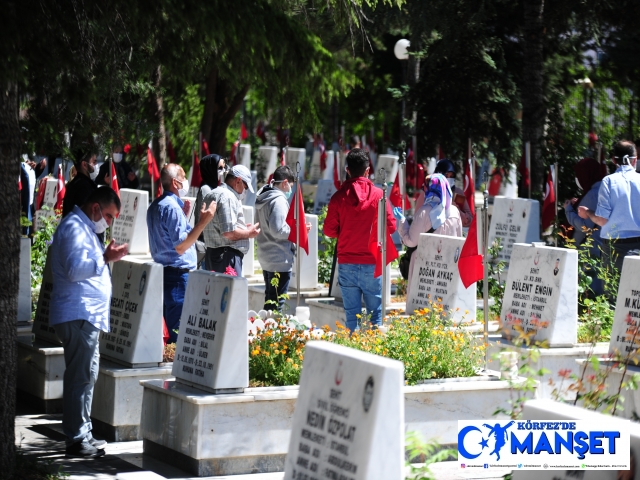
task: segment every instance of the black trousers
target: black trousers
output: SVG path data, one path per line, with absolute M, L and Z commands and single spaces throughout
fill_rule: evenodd
M 228 267 L 232 267 L 235 271 L 238 277 L 242 277 L 242 264 L 244 255 L 240 251 L 230 247 L 219 247 L 217 248 L 207 248 L 205 258 L 205 266 L 206 270 L 212 271 L 220 273 L 224 273 Z

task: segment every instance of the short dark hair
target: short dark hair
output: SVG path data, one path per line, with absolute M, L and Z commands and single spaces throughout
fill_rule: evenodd
M 121 203 L 120 199 L 115 191 L 111 188 L 107 186 L 103 186 L 98 188 L 94 190 L 83 205 L 87 205 L 95 203 L 99 204 L 101 208 L 105 208 L 111 205 L 115 205 L 119 213 L 121 207 Z
M 368 153 L 364 150 L 359 148 L 354 148 L 348 153 L 346 161 L 350 174 L 352 178 L 357 177 L 363 176 L 370 162 Z
M 292 169 L 287 165 L 279 166 L 275 171 L 273 175 L 273 181 L 282 181 L 287 180 L 292 183 L 295 179 Z
M 620 140 L 613 145 L 613 154 L 615 162 L 619 165 L 626 164 L 630 164 L 630 161 L 625 159 L 626 156 L 631 157 L 636 157 L 636 148 L 633 142 L 626 140 Z
M 358 135 L 352 135 L 350 141 L 351 139 L 352 147 L 360 143 L 360 139 Z
M 95 153 L 96 155 L 95 149 L 89 146 L 85 145 L 74 149 L 72 152 L 74 166 L 79 169 L 82 162 L 89 162 Z

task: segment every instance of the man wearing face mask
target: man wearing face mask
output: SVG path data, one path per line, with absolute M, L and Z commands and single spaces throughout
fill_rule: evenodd
M 121 145 L 115 145 L 113 148 L 112 159 L 115 166 L 119 188 L 138 189 L 139 187 L 139 180 L 133 170 L 124 157 L 123 150 Z M 97 180 L 97 185 L 108 185 L 110 174 L 109 170 L 110 166 L 108 161 L 106 161 L 101 165 Z
M 169 343 L 175 343 L 184 301 L 189 270 L 197 269 L 197 256 L 195 243 L 201 233 L 214 216 L 217 204 L 213 202 L 200 210 L 199 220 L 192 229 L 186 216 L 190 207 L 189 203 L 180 199 L 188 193 L 188 181 L 183 170 L 179 165 L 170 163 L 162 168 L 160 179 L 164 190 L 163 194 L 152 202 L 147 212 L 147 222 L 150 251 L 154 261 L 164 266 L 164 278 L 163 282 L 164 300 L 163 313 L 169 334 Z
M 74 152 L 74 164 L 76 168 L 76 176 L 66 186 L 65 196 L 63 201 L 62 214 L 64 218 L 73 210 L 74 206 L 80 206 L 84 204 L 92 193 L 98 188 L 94 180 L 98 174 L 96 156 L 90 149 L 79 149 Z
M 460 213 L 460 217 L 462 221 L 462 226 L 466 228 L 470 226 L 473 218 L 471 211 L 465 196 L 464 195 L 464 191 L 455 185 L 456 168 L 452 161 L 448 159 L 441 159 L 437 164 L 434 173 L 438 173 L 445 176 L 451 188 L 454 202 L 458 208 Z M 422 205 L 422 203 L 416 203 L 416 205 Z M 421 198 L 417 200 L 420 202 Z
M 204 231 L 205 244 L 207 248 L 204 267 L 208 270 L 223 273 L 230 267 L 234 269 L 238 276 L 242 276 L 242 259 L 249 249 L 249 240 L 256 237 L 260 233 L 259 224 L 246 225 L 243 212 L 242 201 L 248 189 L 253 194 L 251 174 L 248 168 L 242 165 L 234 165 L 226 175 L 225 182 L 210 192 L 204 199 L 204 204 L 209 205 L 211 201 L 217 203 L 216 215 Z
M 127 252 L 127 244 L 117 246 L 113 240 L 105 249 L 97 234 L 103 233 L 120 211 L 120 199 L 112 189 L 106 187 L 94 190 L 82 207 L 76 205 L 62 220 L 55 233 L 48 258 L 52 261 L 53 287 L 50 305 L 50 322 L 62 342 L 66 368 L 63 379 L 63 430 L 66 437 L 66 455 L 76 457 L 97 457 L 105 454 L 103 447 L 106 442 L 94 439 L 91 432 L 92 428 L 90 417 L 94 384 L 98 376 L 99 352 L 98 342 L 100 331 L 109 332 L 109 308 L 111 297 L 111 277 L 108 263 L 119 261 Z
M 258 193 L 255 206 L 258 223 L 262 226 L 257 237 L 258 247 L 258 259 L 263 270 L 263 275 L 265 283 L 265 310 L 275 310 L 277 301 L 277 309 L 281 310 L 285 300 L 281 295 L 287 293 L 294 259 L 295 245 L 288 240 L 290 233 L 290 228 L 286 221 L 290 206 L 289 202 L 292 194 L 295 178 L 290 166 L 280 166 L 275 170 L 271 184 L 265 185 Z M 277 271 L 279 275 L 278 286 L 270 285 Z

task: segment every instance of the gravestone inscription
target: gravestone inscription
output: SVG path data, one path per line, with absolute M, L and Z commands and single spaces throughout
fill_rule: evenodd
M 149 250 L 148 235 L 146 218 L 148 206 L 148 192 L 140 190 L 128 189 L 120 189 L 120 195 L 122 206 L 119 216 L 114 221 L 112 229 L 112 238 L 119 244 L 128 243 L 128 254 L 147 254 Z
M 640 256 L 625 256 L 620 280 L 609 349 L 611 355 L 620 355 L 623 361 L 634 357 L 640 349 Z
M 511 258 L 513 245 L 517 243 L 528 243 L 540 241 L 540 209 L 538 201 L 527 199 L 496 196 L 494 200 L 492 215 L 489 231 L 489 246 L 498 238 L 503 248 L 497 256 L 497 261 L 506 261 L 508 266 Z

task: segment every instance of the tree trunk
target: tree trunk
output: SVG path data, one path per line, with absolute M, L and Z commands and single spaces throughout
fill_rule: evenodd
M 206 93 L 204 111 L 201 126 L 201 130 L 203 138 L 207 139 L 210 152 L 225 155 L 228 149 L 226 137 L 226 132 L 229 125 L 242 106 L 244 98 L 248 91 L 250 85 L 244 85 L 239 92 L 234 93 L 231 87 L 227 81 L 219 77 L 217 69 L 215 67 L 207 76 L 205 89 Z
M 158 148 L 159 168 L 160 170 L 167 161 L 166 133 L 164 116 L 163 101 L 163 96 L 161 86 L 161 66 L 159 65 L 154 73 L 155 95 L 156 111 L 155 115 L 158 123 Z
M 15 408 L 17 355 L 16 338 L 17 304 L 19 284 L 20 230 L 19 224 L 20 208 L 17 180 L 19 175 L 19 134 L 18 113 L 19 115 L 17 84 L 7 81 L 0 92 L 0 169 L 3 173 L 0 177 L 0 191 L 5 192 L 0 197 L 0 246 L 0 317 L 0 382 L 0 469 L 3 477 L 11 477 L 14 468 L 15 454 Z
M 523 142 L 531 142 L 531 188 L 533 192 L 544 192 L 545 171 L 542 154 L 542 150 L 546 112 L 545 106 L 543 72 L 544 68 L 543 45 L 544 26 L 543 22 L 544 0 L 524 0 L 524 46 L 523 51 L 524 55 L 522 94 L 523 120 L 522 118 Z

